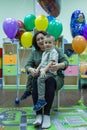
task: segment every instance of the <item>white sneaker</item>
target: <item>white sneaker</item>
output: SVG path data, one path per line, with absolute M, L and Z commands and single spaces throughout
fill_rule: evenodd
M 41 125 L 42 121 L 42 115 L 37 115 L 35 121 L 33 123 L 34 126 L 37 126 Z
M 43 118 L 42 128 L 49 128 L 51 125 L 50 116 L 46 115 L 44 115 Z

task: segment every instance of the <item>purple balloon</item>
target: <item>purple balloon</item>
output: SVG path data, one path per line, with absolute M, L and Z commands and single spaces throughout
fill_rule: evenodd
M 87 24 L 85 24 L 83 31 L 83 35 L 87 41 Z
M 5 33 L 8 37 L 8 38 L 12 39 L 16 36 L 18 29 L 18 23 L 15 19 L 11 18 L 6 18 L 3 23 L 3 29 Z

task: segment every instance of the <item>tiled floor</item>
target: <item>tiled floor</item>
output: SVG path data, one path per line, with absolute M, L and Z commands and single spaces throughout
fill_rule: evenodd
M 82 96 L 84 100 L 84 104 L 87 105 L 87 89 L 83 89 L 83 93 L 82 94 L 80 90 L 64 90 L 64 89 L 60 91 L 59 94 L 59 105 L 62 106 L 72 106 L 77 105 L 78 100 L 79 100 Z M 15 105 L 15 103 L 14 103 L 17 96 L 17 91 L 15 90 L 4 90 L 0 89 L 0 107 L 9 107 L 7 106 L 12 107 L 16 106 Z M 21 102 L 20 101 L 19 107 L 32 106 L 33 106 L 33 104 L 31 96 L 29 97 Z M 19 97 L 23 94 L 24 90 L 20 90 L 18 96 Z M 53 105 L 55 105 L 55 98 L 54 101 Z
M 87 104 L 87 89 L 83 89 L 83 91 L 77 90 L 64 90 L 64 89 L 59 92 L 59 111 L 57 112 L 54 111 L 53 117 L 51 114 L 51 118 L 52 126 L 49 130 L 59 130 L 57 129 L 66 130 L 64 129 L 69 130 L 87 130 L 86 124 L 87 125 L 85 120 L 87 116 L 87 112 L 87 111 L 85 108 L 86 111 L 84 111 L 80 109 L 75 108 L 73 112 L 71 109 L 71 112 L 68 108 L 69 108 L 72 109 L 73 109 L 73 106 L 76 106 L 78 102 L 78 100 L 82 98 L 84 102 L 85 107 Z M 22 107 L 32 107 L 33 105 L 31 96 L 24 100 L 19 103 L 21 104 L 17 105 L 15 104 L 15 100 L 17 96 L 17 93 L 18 95 L 19 97 L 23 94 L 24 90 L 20 90 L 19 93 L 19 95 L 16 90 L 4 90 L 0 89 L 0 108 L 6 108 L 8 109 L 9 107 L 14 109 L 14 107 L 16 111 L 16 107 L 18 112 Z M 54 98 L 54 101 L 53 106 L 55 106 L 55 102 L 56 102 Z M 41 127 L 36 130 L 42 130 Z M 62 108 L 67 108 L 67 109 L 66 110 L 68 111 L 66 111 Z M 31 130 L 33 129 L 30 129 L 30 125 L 29 128 L 29 130 Z M 82 116 L 86 116 L 86 117 L 82 118 L 84 117 Z M 64 121 L 68 120 L 67 121 L 67 122 Z M 78 120 L 78 122 L 75 121 Z M 31 126 L 32 128 L 33 126 L 33 125 Z M 78 126 L 79 124 L 79 128 Z M 72 126 L 73 125 L 75 126 Z

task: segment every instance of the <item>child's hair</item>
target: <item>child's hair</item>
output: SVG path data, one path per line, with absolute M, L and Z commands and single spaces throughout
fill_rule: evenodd
M 53 36 L 49 34 L 45 35 L 45 38 L 51 38 L 54 42 L 55 40 L 54 36 Z

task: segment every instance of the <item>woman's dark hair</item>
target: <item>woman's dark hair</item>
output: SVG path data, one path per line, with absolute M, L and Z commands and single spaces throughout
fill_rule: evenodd
M 37 31 L 34 35 L 32 40 L 32 44 L 35 48 L 36 50 L 40 50 L 40 49 L 37 44 L 36 38 L 39 33 L 40 35 L 40 33 L 44 35 L 44 36 L 47 35 L 47 32 L 43 31 Z

